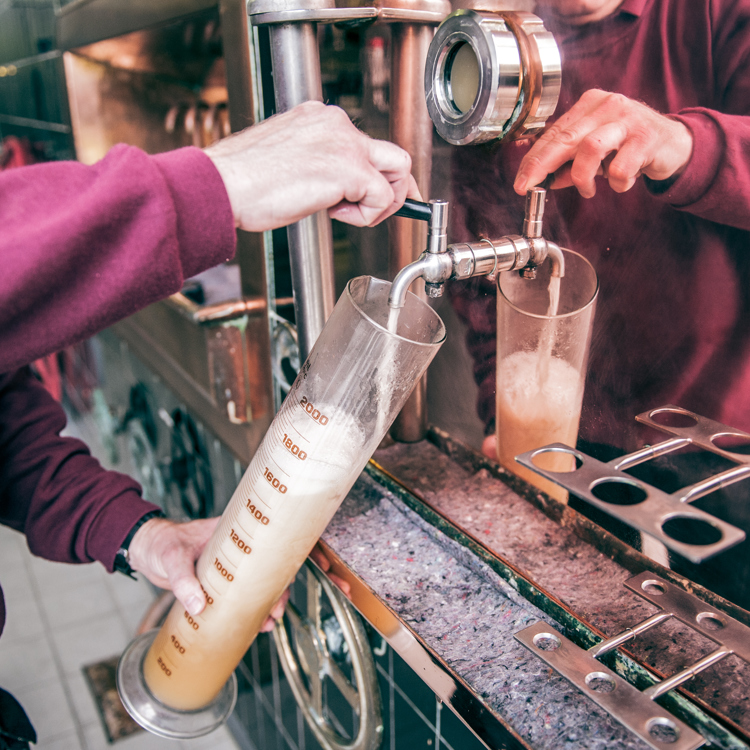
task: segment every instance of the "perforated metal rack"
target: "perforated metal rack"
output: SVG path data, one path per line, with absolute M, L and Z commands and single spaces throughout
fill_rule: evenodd
M 543 622 L 539 622 L 515 634 L 515 638 L 652 747 L 658 749 L 691 750 L 704 744 L 704 738 L 652 701 L 733 653 L 750 664 L 750 628 L 681 589 L 647 571 L 625 582 L 626 587 L 660 609 L 656 614 L 587 650 L 582 649 Z M 718 645 L 713 651 L 669 678 L 657 682 L 642 692 L 600 663 L 598 659 L 640 634 L 673 617 Z
M 740 452 L 750 447 L 750 434 L 703 417 L 680 407 L 666 404 L 637 416 L 635 420 L 673 436 L 667 440 L 605 463 L 561 443 L 554 443 L 520 455 L 515 458 L 522 465 L 563 487 L 578 497 L 626 524 L 656 538 L 666 546 L 695 563 L 699 563 L 743 541 L 746 535 L 744 531 L 688 504 L 719 489 L 735 483 L 750 476 L 750 455 Z M 692 445 L 720 456 L 738 465 L 671 494 L 660 490 L 626 473 L 626 469 Z M 570 472 L 555 472 L 540 468 L 534 460 L 546 453 L 568 453 L 574 458 L 575 466 Z

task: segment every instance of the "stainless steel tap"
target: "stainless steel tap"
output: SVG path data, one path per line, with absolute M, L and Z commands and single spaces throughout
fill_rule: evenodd
M 441 297 L 445 281 L 452 279 L 466 279 L 476 276 L 488 276 L 493 278 L 501 271 L 517 270 L 526 278 L 535 278 L 537 268 L 549 257 L 552 263 L 552 275 L 562 277 L 564 273 L 563 255 L 558 244 L 542 238 L 542 221 L 546 190 L 537 186 L 527 192 L 522 236 L 508 235 L 495 240 L 483 239 L 474 242 L 447 244 L 448 202 L 437 200 L 424 203 L 408 199 L 396 215 L 428 222 L 427 248 L 416 261 L 404 267 L 395 277 L 389 298 L 389 307 L 401 308 L 404 304 L 407 290 L 413 281 L 420 277 L 424 278 L 426 291 L 429 297 Z

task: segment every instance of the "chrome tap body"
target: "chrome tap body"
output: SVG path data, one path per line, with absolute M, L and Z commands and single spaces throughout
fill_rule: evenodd
M 442 296 L 445 281 L 452 279 L 466 279 L 476 276 L 488 276 L 494 279 L 500 271 L 519 270 L 525 278 L 535 278 L 537 268 L 549 257 L 552 263 L 552 275 L 563 277 L 564 265 L 562 253 L 558 245 L 542 237 L 542 221 L 546 192 L 545 188 L 535 187 L 527 192 L 523 236 L 509 235 L 496 240 L 484 239 L 466 243 L 447 244 L 447 225 L 448 203 L 444 201 L 425 203 L 409 200 L 397 214 L 409 218 L 426 221 L 428 225 L 427 248 L 417 260 L 403 268 L 394 280 L 389 299 L 389 306 L 399 308 L 404 305 L 407 290 L 413 281 L 420 277 L 424 278 L 426 291 L 429 297 Z

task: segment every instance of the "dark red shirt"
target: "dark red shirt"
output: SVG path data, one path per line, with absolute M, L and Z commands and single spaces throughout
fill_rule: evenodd
M 233 218 L 222 180 L 208 157 L 192 147 L 151 158 L 134 147 L 118 146 L 94 167 L 65 161 L 0 172 L 0 374 L 0 454 L 0 522 L 25 534 L 32 553 L 51 560 L 80 563 L 99 560 L 111 571 L 116 551 L 137 520 L 155 507 L 142 499 L 138 484 L 125 475 L 104 470 L 80 441 L 58 435 L 65 425 L 65 414 L 25 365 L 37 358 L 89 336 L 146 305 L 179 290 L 185 278 L 232 257 L 235 245 Z M 4 605 L 0 594 L 0 630 L 4 622 Z
M 545 236 L 587 256 L 597 268 L 601 284 L 581 424 L 581 438 L 630 450 L 635 446 L 635 414 L 666 403 L 676 404 L 750 432 L 750 0 L 626 0 L 616 12 L 603 21 L 576 28 L 547 21 L 561 48 L 563 67 L 562 90 L 556 115 L 568 110 L 588 88 L 618 92 L 682 120 L 695 136 L 694 153 L 685 171 L 666 192 L 650 191 L 642 179 L 626 194 L 617 194 L 599 178 L 595 198 L 583 199 L 574 188 L 551 191 L 545 214 Z M 524 200 L 512 191 L 513 180 L 527 145 L 512 144 L 500 147 L 466 147 L 455 150 L 452 240 L 521 233 Z M 495 324 L 495 286 L 485 281 L 451 286 L 455 307 L 470 329 L 468 339 L 480 388 L 479 415 L 488 423 L 494 418 Z

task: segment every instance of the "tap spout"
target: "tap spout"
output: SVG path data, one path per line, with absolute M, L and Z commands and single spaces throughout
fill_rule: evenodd
M 388 305 L 392 308 L 401 308 L 404 306 L 408 289 L 415 280 L 423 275 L 429 264 L 429 259 L 423 254 L 419 259 L 401 269 L 394 279 L 388 299 Z
M 547 254 L 552 264 L 551 276 L 563 278 L 565 274 L 565 266 L 564 257 L 561 248 L 555 243 L 547 240 Z
M 407 291 L 413 282 L 420 277 L 424 278 L 427 294 L 431 297 L 438 297 L 442 295 L 444 282 L 451 278 L 453 271 L 453 260 L 448 252 L 433 252 L 425 251 L 417 260 L 401 269 L 394 279 L 389 296 L 388 305 L 392 308 L 401 308 L 405 303 Z

